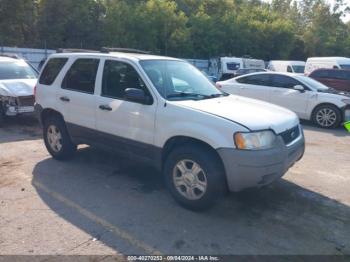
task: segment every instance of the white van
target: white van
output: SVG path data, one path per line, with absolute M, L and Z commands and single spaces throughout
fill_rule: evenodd
M 209 74 L 217 75 L 219 79 L 224 80 L 229 79 L 234 77 L 238 69 L 265 69 L 265 62 L 262 60 L 249 58 L 229 57 L 222 57 L 218 59 L 211 59 L 210 62 L 209 70 Z
M 324 68 L 343 69 L 350 69 L 350 58 L 342 57 L 312 57 L 314 58 L 309 58 L 306 63 L 305 72 L 305 74 L 309 74 L 313 71 L 320 68 Z
M 305 64 L 307 64 L 303 61 L 287 61 L 277 60 L 273 60 L 272 62 L 271 60 L 268 66 L 268 70 L 279 72 L 285 72 L 292 73 L 303 74 L 305 69 Z

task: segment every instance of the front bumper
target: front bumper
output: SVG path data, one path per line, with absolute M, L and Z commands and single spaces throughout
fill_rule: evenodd
M 282 138 L 279 135 L 277 146 L 271 149 L 258 151 L 246 151 L 229 148 L 224 148 L 217 150 L 224 164 L 229 190 L 233 192 L 237 192 L 250 187 L 260 187 L 269 184 L 284 175 L 294 163 L 301 159 L 303 157 L 305 149 L 305 141 L 303 133 L 302 131 L 300 135 L 293 143 L 288 146 L 286 146 Z
M 342 111 L 343 111 L 343 122 L 347 122 L 350 121 L 350 105 L 349 105 L 345 107 L 344 107 Z
M 34 113 L 34 106 L 7 106 L 6 108 L 5 115 L 10 116 L 15 116 L 19 114 Z

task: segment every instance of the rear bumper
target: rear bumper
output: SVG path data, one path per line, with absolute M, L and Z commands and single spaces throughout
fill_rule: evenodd
M 250 187 L 260 187 L 268 184 L 283 176 L 293 164 L 303 157 L 305 149 L 305 142 L 303 133 L 301 133 L 300 137 L 288 146 L 285 145 L 282 138 L 278 136 L 278 146 L 272 149 L 257 151 L 245 151 L 229 148 L 218 149 L 218 152 L 224 164 L 229 190 L 233 192 L 237 192 Z

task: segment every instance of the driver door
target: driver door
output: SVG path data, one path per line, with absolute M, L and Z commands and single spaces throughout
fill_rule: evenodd
M 114 150 L 125 151 L 120 153 L 128 153 L 131 157 L 136 155 L 142 158 L 151 158 L 150 150 L 154 142 L 156 103 L 137 70 L 130 64 L 122 61 L 112 60 L 105 60 L 103 70 L 100 77 L 96 107 L 96 120 L 97 128 L 101 136 L 105 140 L 105 144 L 111 146 Z M 125 98 L 125 90 L 128 88 L 135 88 L 144 90 L 146 94 L 152 98 L 153 103 L 149 105 L 128 101 Z
M 307 110 L 309 101 L 311 94 L 308 90 L 308 88 L 300 82 L 293 78 L 288 76 L 275 74 L 277 75 L 272 75 L 271 81 L 270 96 L 269 101 L 274 104 L 287 108 L 294 112 L 301 118 L 305 118 L 307 115 Z M 296 90 L 294 90 L 294 86 L 299 85 L 305 87 L 305 91 L 303 92 Z

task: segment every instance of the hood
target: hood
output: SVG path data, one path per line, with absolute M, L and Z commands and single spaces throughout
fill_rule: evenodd
M 198 110 L 230 120 L 246 127 L 253 131 L 271 129 L 275 131 L 275 133 L 279 134 L 298 125 L 299 121 L 296 114 L 287 109 L 254 99 L 231 95 L 230 96 L 204 100 L 195 101 L 191 100 L 171 102 L 175 104 Z
M 34 88 L 36 84 L 37 80 L 38 79 L 19 79 L 15 80 L 0 80 L 0 95 L 5 96 L 15 97 L 24 96 L 29 96 L 34 95 Z
M 333 88 L 329 88 L 328 90 L 318 90 L 318 93 L 325 93 L 329 94 L 340 95 L 346 97 L 350 97 L 350 92 L 343 91 L 337 90 Z

